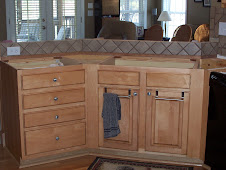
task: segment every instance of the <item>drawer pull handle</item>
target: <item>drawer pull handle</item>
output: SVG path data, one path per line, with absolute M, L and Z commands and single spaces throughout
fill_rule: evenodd
M 55 117 L 56 120 L 60 118 L 59 117 L 57 114 Z
M 56 140 L 56 141 L 60 141 L 58 140 L 60 139 L 57 135 Z
M 58 97 L 54 97 L 54 101 L 57 101 L 58 99 Z
M 139 94 L 136 92 L 134 92 L 133 95 L 136 96 Z
M 53 82 L 57 82 L 57 78 L 55 78 L 54 77 Z

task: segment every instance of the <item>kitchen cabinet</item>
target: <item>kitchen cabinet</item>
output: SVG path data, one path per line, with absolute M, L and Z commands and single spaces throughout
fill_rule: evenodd
M 126 154 L 130 158 L 167 160 L 171 161 L 174 153 L 184 158 L 178 161 L 189 163 L 198 162 L 202 165 L 205 154 L 205 140 L 208 106 L 208 76 L 207 71 L 197 68 L 198 64 L 195 60 L 151 57 L 136 57 L 126 56 L 122 57 L 102 56 L 95 55 L 91 56 L 85 55 L 71 55 L 67 57 L 23 59 L 1 61 L 2 81 L 2 106 L 6 147 L 18 161 L 22 165 L 42 164 L 45 157 L 49 162 L 73 156 L 88 155 L 124 156 Z M 116 137 L 104 139 L 102 112 L 103 104 L 103 96 L 104 92 L 118 94 L 121 102 L 121 119 L 119 123 L 121 133 Z M 55 60 L 64 64 L 64 66 L 55 66 Z M 54 67 L 49 67 L 49 64 L 54 64 Z
M 34 158 L 51 155 L 58 153 L 64 153 L 66 149 L 77 150 L 86 147 L 86 113 L 85 109 L 86 105 L 85 96 L 85 70 L 82 65 L 77 65 L 68 59 L 53 59 L 55 58 L 46 60 L 40 59 L 31 59 L 26 61 L 26 58 L 20 62 L 16 61 L 11 61 L 7 63 L 1 63 L 3 86 L 3 106 L 2 110 L 4 114 L 4 125 L 6 146 L 15 157 L 17 160 L 22 162 Z M 52 63 L 56 62 L 54 67 L 50 67 L 45 63 Z M 64 63 L 64 66 L 55 66 L 59 62 Z
M 158 90 L 160 89 L 147 89 L 147 100 L 146 134 L 146 150 L 148 151 L 157 152 L 168 153 L 187 154 L 187 146 L 188 124 L 189 97 L 189 93 L 182 90 L 175 91 L 170 89 Z
M 137 143 L 138 135 L 137 133 L 138 125 L 139 101 L 139 89 L 134 89 L 115 87 L 108 87 L 106 84 L 106 87 L 100 87 L 99 90 L 99 145 L 100 147 L 126 150 L 137 150 Z M 120 99 L 121 105 L 121 120 L 119 120 L 119 125 L 121 133 L 116 137 L 105 139 L 104 138 L 103 121 L 102 117 L 103 99 L 103 95 L 105 91 L 105 89 L 107 89 L 107 93 L 113 93 L 118 95 Z

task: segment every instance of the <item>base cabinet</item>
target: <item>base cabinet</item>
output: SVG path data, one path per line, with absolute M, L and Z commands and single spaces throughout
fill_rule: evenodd
M 189 98 L 189 93 L 181 91 L 182 92 L 169 90 L 164 90 L 149 89 L 147 92 L 147 100 L 146 131 L 146 150 L 149 151 L 168 153 L 186 154 L 187 145 L 188 123 Z
M 138 122 L 139 94 L 139 90 L 133 89 L 110 88 L 106 88 L 108 93 L 113 93 L 117 94 L 120 98 L 121 106 L 121 120 L 119 120 L 119 125 L 121 133 L 116 137 L 105 139 L 104 138 L 103 118 L 102 117 L 103 99 L 103 95 L 105 91 L 105 89 L 103 88 L 99 88 L 99 146 L 101 147 L 118 149 L 129 150 L 137 150 L 137 141 L 138 135 L 137 137 Z M 128 96 L 128 95 L 129 90 L 132 95 L 129 97 L 125 97 Z

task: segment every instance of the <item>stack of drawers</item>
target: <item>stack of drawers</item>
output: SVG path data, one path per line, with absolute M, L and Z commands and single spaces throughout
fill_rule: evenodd
M 86 124 L 85 101 L 85 91 L 84 87 L 85 79 L 85 70 L 73 70 L 71 71 L 66 71 L 55 73 L 29 74 L 29 71 L 24 74 L 22 72 L 21 85 L 21 98 L 22 102 L 23 124 L 24 133 L 25 155 L 31 155 L 68 148 L 83 146 L 86 144 Z

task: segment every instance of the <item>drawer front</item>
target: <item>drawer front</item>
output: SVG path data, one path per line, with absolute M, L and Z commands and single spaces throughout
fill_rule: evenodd
M 181 88 L 190 88 L 190 75 L 169 74 L 163 73 L 147 73 L 147 86 L 154 87 L 158 87 Z
M 56 105 L 71 103 L 82 102 L 85 100 L 85 93 L 84 88 L 79 89 L 64 91 L 57 91 L 53 92 L 45 93 L 38 94 L 26 95 L 23 97 L 23 101 L 24 109 L 28 109 L 33 108 L 42 107 Z
M 121 85 L 139 85 L 139 73 L 135 72 L 123 72 L 107 71 L 99 71 L 99 84 L 104 84 Z
M 85 145 L 86 137 L 85 138 L 86 130 L 85 123 L 76 123 L 78 124 L 50 128 L 32 131 L 29 131 L 25 133 L 26 147 L 26 154 L 28 155 L 45 152 L 50 151 L 58 150 L 60 149 L 72 147 L 77 146 Z
M 31 75 L 27 76 L 23 76 L 22 81 L 22 85 L 23 89 L 31 89 L 38 88 L 53 87 L 57 86 L 66 85 L 80 84 L 84 83 L 85 75 L 84 71 L 74 71 L 70 72 L 54 73 L 49 74 Z
M 62 122 L 77 120 L 85 119 L 85 106 L 78 106 L 80 107 L 76 107 L 70 108 L 62 109 L 47 111 L 35 113 L 29 113 L 25 115 L 24 116 L 25 127 L 31 127 L 44 125 L 57 123 Z

